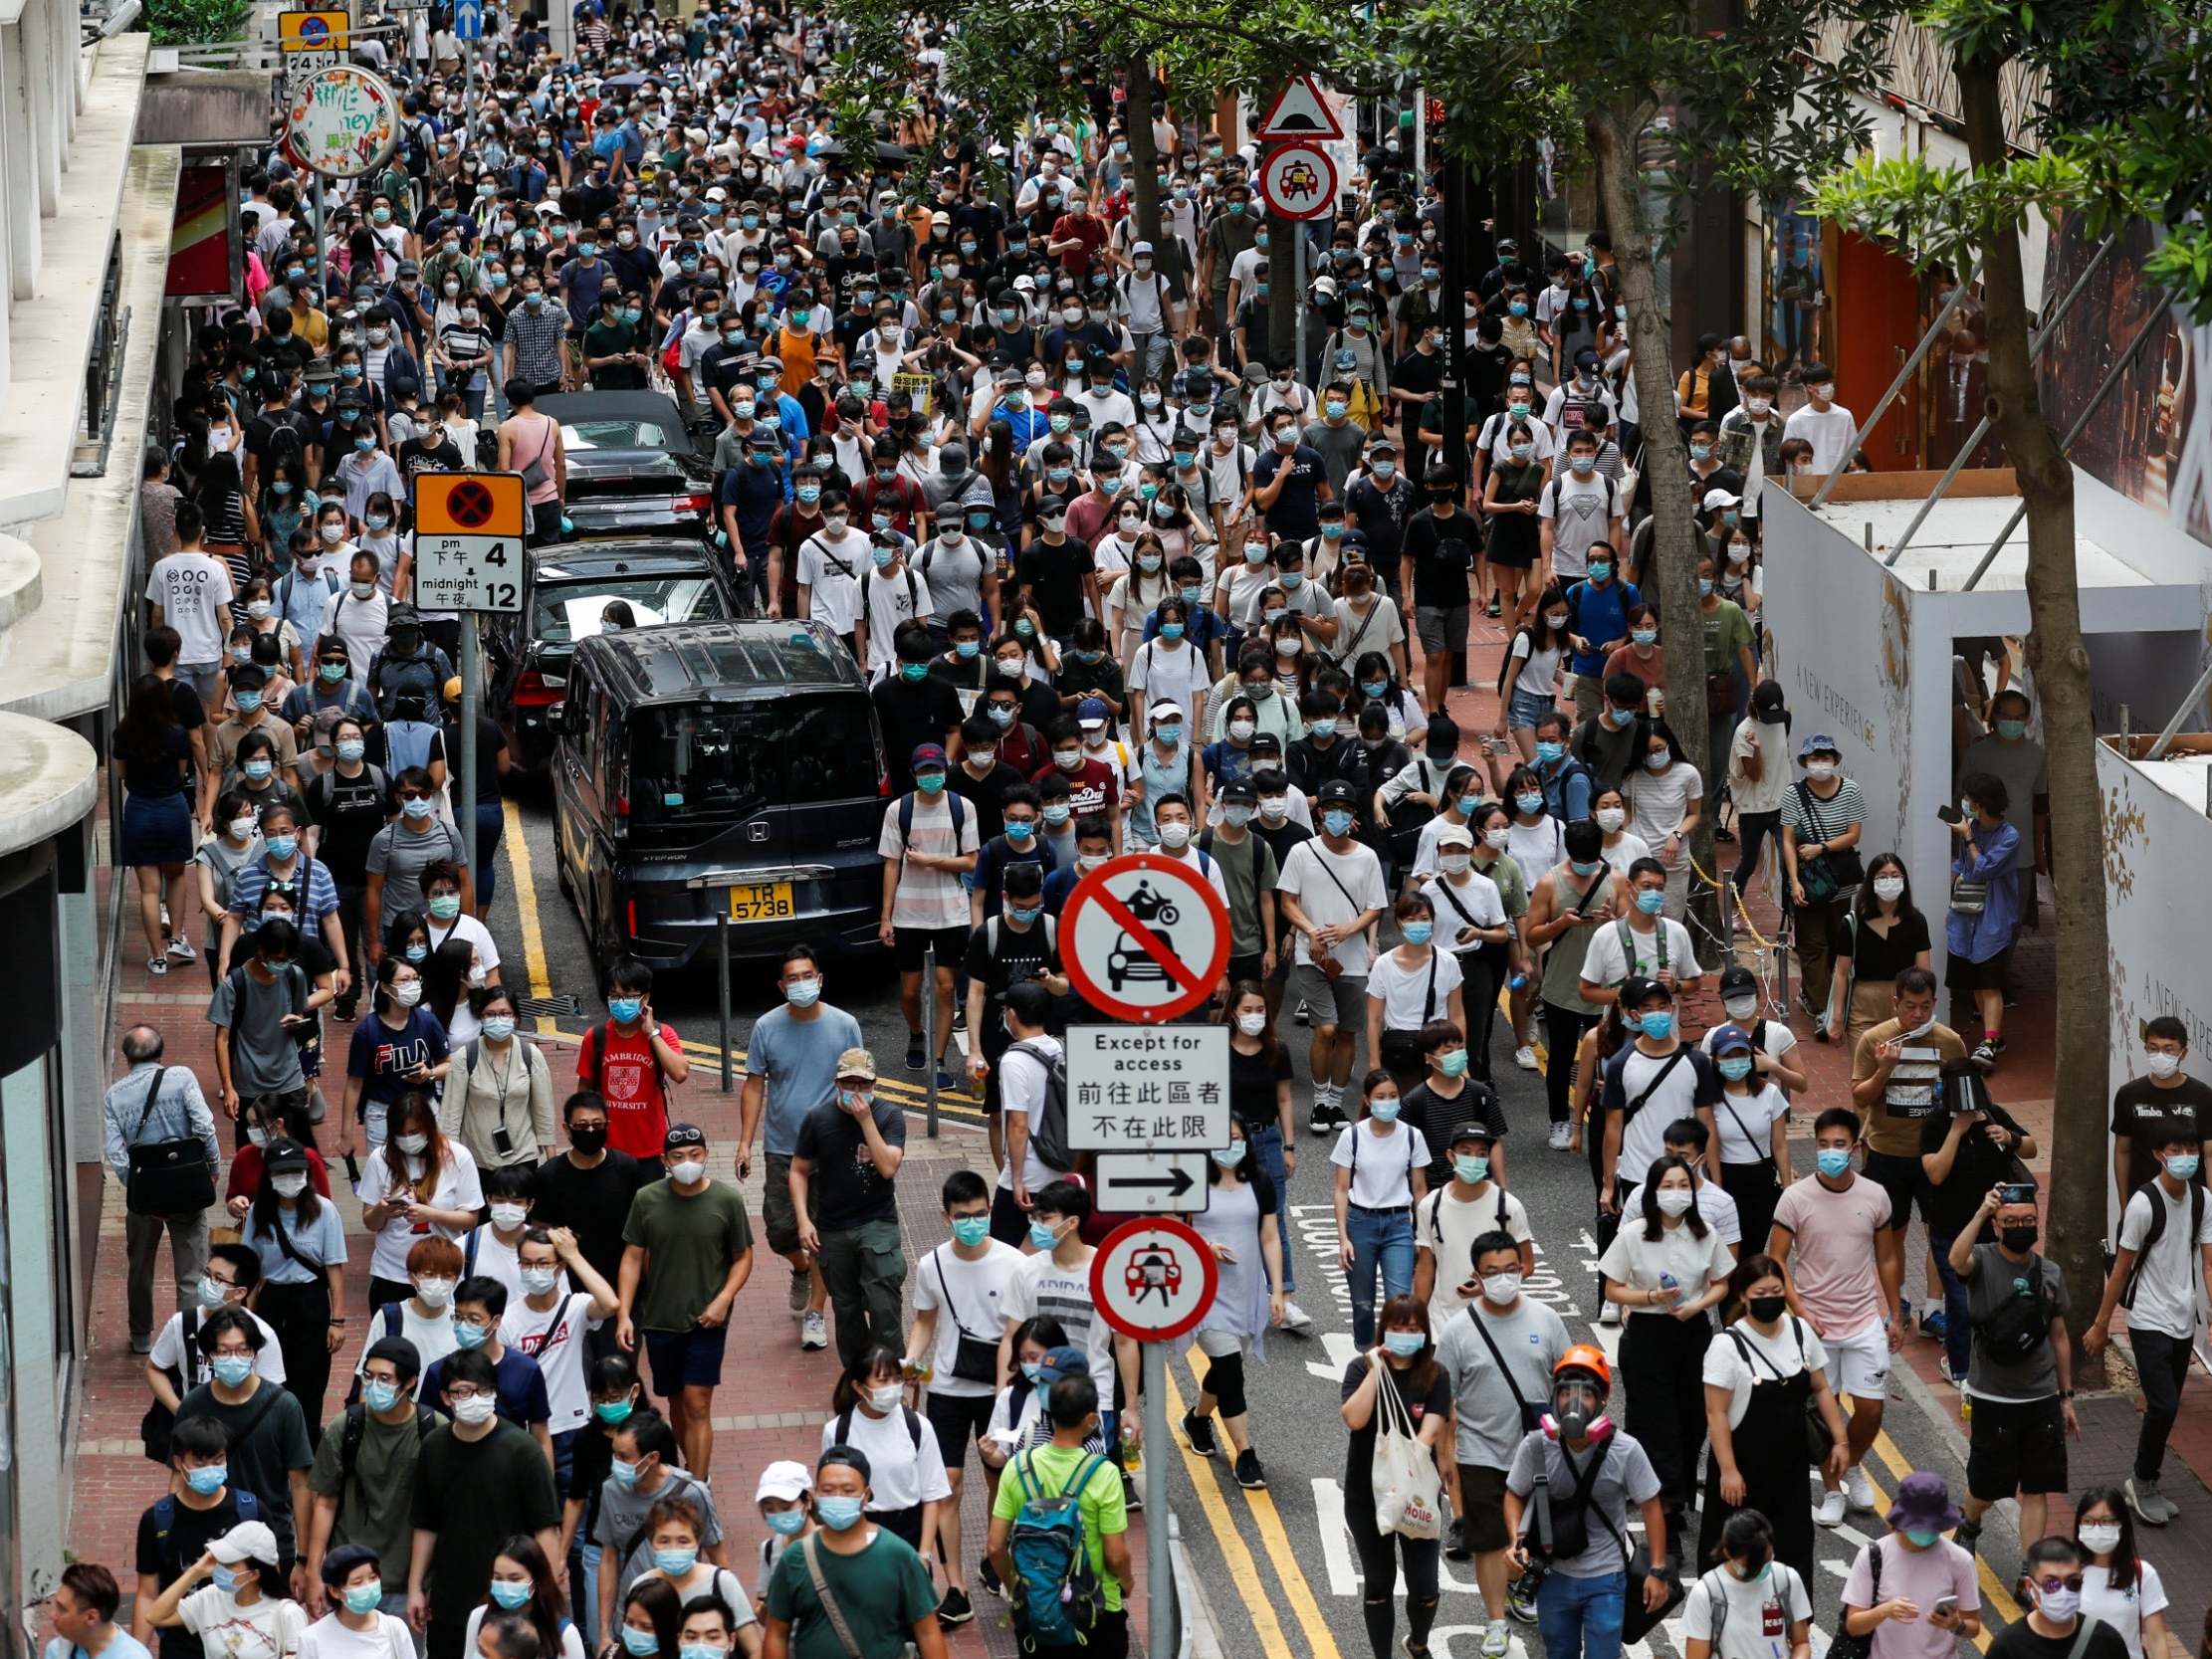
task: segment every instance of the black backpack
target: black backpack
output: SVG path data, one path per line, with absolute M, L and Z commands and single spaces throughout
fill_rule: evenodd
M 1064 1054 L 1053 1056 L 1030 1040 L 1011 1045 L 1007 1052 L 1024 1052 L 1043 1066 L 1046 1073 L 1046 1089 L 1043 1113 L 1035 1121 L 1028 1143 L 1045 1167 L 1062 1174 L 1074 1168 L 1076 1157 L 1068 1142 L 1068 1091 Z
M 362 1403 L 351 1403 L 344 1408 L 339 1448 L 339 1478 L 332 1524 L 333 1532 L 343 1512 L 348 1487 L 352 1484 L 361 1447 L 365 1437 L 367 1406 Z M 440 1416 L 429 1407 L 416 1402 L 416 1419 L 418 1446 L 439 1423 Z M 394 1303 L 386 1305 L 396 1309 L 400 1304 Z
M 2162 1191 L 2153 1190 L 2157 1184 L 2154 1179 L 2136 1190 L 2150 1192 L 2150 1220 L 2141 1244 L 2137 1249 L 2121 1299 L 2121 1306 L 2132 1311 L 2144 1265 L 2162 1238 L 2166 1225 L 2166 1205 Z M 2191 1210 L 2188 1257 L 2191 1264 L 2190 1275 L 2193 1289 L 2200 1271 L 2201 1255 L 2192 1242 L 2201 1236 L 2206 1203 L 2206 1187 L 2193 1179 L 2189 1184 Z

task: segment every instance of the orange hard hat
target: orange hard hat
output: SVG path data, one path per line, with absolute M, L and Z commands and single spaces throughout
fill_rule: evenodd
M 1587 1344 L 1570 1347 L 1554 1366 L 1555 1378 L 1566 1371 L 1578 1369 L 1594 1374 L 1610 1391 L 1611 1376 L 1609 1363 L 1602 1349 L 1596 1346 Z

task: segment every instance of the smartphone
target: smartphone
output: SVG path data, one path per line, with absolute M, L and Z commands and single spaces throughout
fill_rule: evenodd
M 1945 1594 L 1936 1600 L 1931 1610 L 1932 1616 L 1939 1617 L 1956 1615 L 1959 1607 L 1959 1597 L 1955 1594 Z
M 1998 1189 L 2001 1202 L 2007 1204 L 2033 1204 L 2036 1200 L 2037 1188 L 2035 1182 L 2010 1182 L 2000 1184 Z
M 1937 808 L 1937 817 L 1946 824 L 1955 825 L 1963 822 L 1963 812 L 1957 806 L 1946 803 Z

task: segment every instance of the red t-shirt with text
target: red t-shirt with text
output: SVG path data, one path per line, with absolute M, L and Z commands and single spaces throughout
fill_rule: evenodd
M 597 1088 L 604 1098 L 608 1117 L 607 1146 L 632 1156 L 656 1160 L 661 1157 L 668 1122 L 667 1099 L 661 1071 L 642 1024 L 634 1034 L 626 1034 L 602 1022 L 587 1033 L 580 1048 L 577 1073 L 580 1088 Z M 664 1022 L 657 1027 L 662 1041 L 673 1050 L 680 1043 L 675 1027 Z M 607 1040 L 603 1066 L 599 1063 L 598 1051 L 601 1040 Z

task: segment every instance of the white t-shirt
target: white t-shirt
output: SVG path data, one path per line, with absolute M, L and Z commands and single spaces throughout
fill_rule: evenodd
M 2119 1246 L 2138 1253 L 2151 1225 L 2153 1194 L 2166 1205 L 2165 1230 L 2154 1248 L 2142 1260 L 2135 1280 L 2133 1305 L 2128 1311 L 2129 1327 L 2147 1327 L 2182 1341 L 2190 1341 L 2197 1327 L 2195 1288 L 2201 1280 L 2200 1257 L 2196 1244 L 2212 1242 L 2212 1202 L 2207 1202 L 2195 1244 L 2189 1241 L 2192 1195 L 2185 1190 L 2179 1201 L 2169 1198 L 2155 1179 L 2129 1197 L 2120 1226 Z
M 1448 1017 L 1448 996 L 1461 985 L 1462 975 L 1457 959 L 1447 948 L 1433 948 L 1422 965 L 1409 969 L 1398 962 L 1396 949 L 1383 951 L 1371 966 L 1366 987 L 1369 998 L 1384 1002 L 1383 1023 L 1388 1030 L 1417 1033 L 1429 1020 Z
M 1330 852 L 1318 835 L 1293 847 L 1278 878 L 1277 891 L 1295 898 L 1308 921 L 1316 927 L 1344 926 L 1367 910 L 1387 910 L 1390 901 L 1376 853 L 1355 841 L 1343 855 Z M 1343 939 L 1331 953 L 1346 975 L 1363 978 L 1369 971 L 1369 944 L 1364 931 Z M 1312 966 L 1311 939 L 1301 931 L 1296 937 L 1296 962 Z
M 1789 1099 L 1778 1086 L 1769 1083 L 1743 1096 L 1729 1093 L 1724 1084 L 1721 1102 L 1715 1107 L 1714 1116 L 1720 1141 L 1720 1158 L 1723 1164 L 1757 1164 L 1763 1159 L 1771 1160 L 1772 1125 L 1789 1117 Z M 1756 1084 L 1755 1078 L 1745 1080 Z
M 1642 1181 L 1653 1161 L 1664 1152 L 1663 1134 L 1666 1125 L 1683 1118 L 1695 1117 L 1700 1064 L 1710 1064 L 1676 1047 L 1683 1057 L 1654 1084 L 1662 1068 L 1666 1068 L 1672 1055 L 1654 1057 L 1632 1046 L 1622 1072 L 1622 1102 L 1624 1109 L 1644 1099 L 1624 1125 L 1616 1167 L 1616 1178 L 1635 1184 Z
M 1097 1317 L 1090 1286 L 1091 1261 L 1096 1251 L 1086 1251 L 1081 1262 L 1065 1267 L 1048 1253 L 1025 1256 L 1001 1293 L 1001 1311 L 1007 1324 L 1013 1326 L 1042 1313 L 1057 1319 L 1072 1346 L 1082 1346 L 1088 1354 L 1092 1378 L 1104 1400 L 1113 1398 L 1114 1372 L 1113 1332 L 1103 1318 Z
M 498 970 L 501 964 L 501 954 L 489 929 L 479 920 L 463 912 L 448 925 L 426 918 L 426 929 L 430 949 L 434 952 L 450 938 L 459 938 L 470 944 L 475 953 L 476 964 L 488 975 Z
M 145 599 L 161 607 L 167 624 L 178 632 L 181 642 L 177 661 L 181 665 L 211 665 L 222 660 L 229 627 L 228 608 L 235 596 L 227 566 L 203 551 L 176 551 L 156 561 L 149 573 Z
M 511 1307 L 522 1299 L 524 1293 L 520 1276 L 519 1248 L 520 1232 L 513 1244 L 503 1242 L 497 1237 L 491 1224 L 487 1222 L 473 1230 L 473 1260 L 465 1269 L 464 1276 L 486 1276 L 498 1282 L 508 1291 Z M 465 1256 L 472 1254 L 472 1244 L 463 1243 Z
M 1848 447 L 1856 429 L 1856 420 L 1849 410 L 1837 403 L 1824 413 L 1808 403 L 1790 414 L 1784 424 L 1784 438 L 1803 438 L 1813 447 L 1809 471 L 1817 476 L 1836 473 L 1849 460 Z
M 891 575 L 871 569 L 864 582 L 864 612 L 868 627 L 868 660 L 865 666 L 871 678 L 894 672 L 897 661 L 894 638 L 897 628 L 908 621 L 935 615 L 930 583 L 907 567 Z
M 1196 721 L 1201 695 L 1211 686 L 1211 676 L 1206 656 L 1186 639 L 1175 646 L 1157 638 L 1136 648 L 1127 685 L 1132 694 L 1142 694 L 1141 703 L 1146 706 L 1161 700 L 1173 701 L 1182 709 L 1187 726 Z
M 1741 1238 L 1740 1210 L 1736 1201 L 1723 1187 L 1697 1174 L 1693 1174 L 1697 1210 L 1723 1243 L 1740 1250 Z M 1624 1199 L 1623 1215 L 1632 1219 L 1625 1226 L 1641 1215 L 1643 1183 L 1639 1182 L 1630 1189 Z
M 849 530 L 842 540 L 831 544 L 822 533 L 811 536 L 800 546 L 796 580 L 809 589 L 810 618 L 822 620 L 834 633 L 851 633 L 858 616 L 861 597 L 860 574 L 871 569 L 868 536 Z
M 1711 1283 L 1724 1280 L 1734 1267 L 1733 1253 L 1708 1223 L 1704 1238 L 1697 1238 L 1685 1220 L 1676 1225 L 1661 1225 L 1659 1239 L 1648 1239 L 1640 1202 L 1635 1210 L 1624 1206 L 1621 1228 L 1599 1262 L 1600 1274 L 1624 1286 L 1650 1291 L 1660 1289 L 1662 1277 L 1669 1274 L 1687 1301 L 1702 1293 Z M 1633 1317 L 1672 1318 L 1666 1308 L 1630 1306 L 1626 1311 Z
M 915 1414 L 921 1430 L 917 1438 L 904 1406 L 878 1418 L 856 1404 L 849 1414 L 849 1431 L 840 1441 L 840 1418 L 834 1415 L 822 1424 L 821 1451 L 843 1442 L 865 1453 L 870 1467 L 871 1507 L 880 1514 L 950 1497 L 951 1489 L 936 1437 L 928 1423 Z
M 1003 1331 L 1002 1299 L 1007 1285 L 1023 1260 L 1022 1252 L 997 1240 L 987 1240 L 984 1256 L 974 1262 L 960 1258 L 951 1243 L 941 1244 L 927 1255 L 914 1277 L 914 1305 L 916 1313 L 938 1310 L 931 1360 L 934 1373 L 928 1388 L 933 1395 L 976 1398 L 994 1393 L 995 1381 L 975 1381 L 954 1375 L 961 1335 L 995 1345 Z
M 1394 1125 L 1389 1134 L 1378 1134 L 1373 1118 L 1364 1118 L 1342 1131 L 1331 1152 L 1331 1163 L 1352 1170 L 1349 1202 L 1366 1209 L 1403 1208 L 1413 1203 L 1412 1174 L 1427 1167 L 1432 1155 L 1422 1132 L 1410 1125 Z
M 200 1639 L 207 1659 L 280 1659 L 296 1650 L 309 1622 L 299 1602 L 265 1595 L 251 1606 L 241 1607 L 226 1591 L 211 1583 L 185 1596 L 178 1607 L 183 1628 Z
M 1603 849 L 1603 855 L 1615 873 L 1625 877 L 1633 863 L 1639 859 L 1651 856 L 1650 846 L 1639 836 L 1624 830 L 1617 842 Z
M 458 1242 L 472 1229 L 416 1224 L 402 1215 L 389 1220 L 375 1234 L 370 1269 L 372 1276 L 400 1282 L 407 1279 L 406 1254 L 420 1238 L 434 1235 Z M 484 1204 L 478 1168 L 471 1152 L 457 1141 L 446 1141 L 447 1158 L 440 1168 L 428 1205 L 433 1209 L 479 1211 Z M 389 1162 L 386 1150 L 381 1146 L 361 1161 L 362 1177 L 356 1192 L 364 1208 L 380 1203 L 390 1188 Z M 401 1155 L 410 1171 L 419 1168 L 420 1159 Z
M 1791 1624 L 1812 1618 L 1812 1602 L 1800 1573 L 1786 1563 L 1775 1561 L 1765 1576 L 1748 1583 L 1738 1579 L 1723 1566 L 1703 1573 L 1691 1586 L 1683 1604 L 1683 1637 L 1712 1641 L 1716 1595 L 1720 1602 L 1720 1638 L 1711 1659 L 1770 1659 L 1789 1648 L 1788 1630 Z M 1730 1345 L 1715 1342 L 1714 1348 Z
M 1429 1307 L 1432 1332 L 1442 1333 L 1449 1319 L 1465 1311 L 1471 1299 L 1460 1296 L 1458 1286 L 1474 1278 L 1470 1249 L 1475 1239 L 1500 1227 L 1499 1217 L 1502 1206 L 1503 1228 L 1517 1243 L 1533 1243 L 1525 1207 L 1514 1195 L 1486 1180 L 1471 1201 L 1457 1200 L 1450 1183 L 1428 1196 L 1416 1210 L 1416 1246 L 1433 1252 L 1438 1263 Z
M 1535 648 L 1532 634 L 1525 630 L 1515 632 L 1509 648 L 1509 659 L 1520 665 L 1513 686 L 1515 692 L 1546 699 L 1556 696 L 1561 651 L 1556 647 L 1539 650 Z
M 1717 1336 L 1706 1348 L 1701 1377 L 1705 1384 L 1732 1390 L 1728 1419 L 1732 1429 L 1744 1420 L 1756 1383 L 1794 1377 L 1802 1371 L 1825 1369 L 1829 1361 L 1827 1349 L 1811 1325 L 1786 1312 L 1772 1340 L 1762 1336 L 1748 1320 L 1740 1320 Z M 1748 1360 L 1734 1338 L 1739 1337 L 1752 1352 Z
M 2102 1621 L 2119 1633 L 2127 1645 L 2131 1659 L 2144 1659 L 2142 1640 L 2142 1621 L 2165 1611 L 2169 1604 L 2159 1573 L 2151 1563 L 2138 1557 L 2138 1580 L 2125 1591 L 2110 1588 L 2110 1571 L 2105 1567 L 2084 1563 L 2083 1615 Z
M 182 1331 L 185 1314 L 179 1313 L 170 1315 L 145 1357 L 155 1369 L 176 1369 L 184 1379 L 184 1391 L 208 1382 L 213 1375 L 208 1361 L 194 1341 L 188 1353 Z M 253 1321 L 265 1341 L 255 1356 L 254 1373 L 282 1386 L 286 1378 L 286 1370 L 277 1333 L 253 1311 L 242 1309 Z M 211 1315 L 204 1309 L 199 1311 L 194 1333 Z
M 426 1318 L 415 1313 L 412 1296 L 386 1306 L 399 1308 L 397 1330 L 387 1330 L 386 1321 L 391 1316 L 381 1307 L 368 1322 L 366 1341 L 354 1368 L 355 1374 L 363 1374 L 368 1348 L 388 1334 L 402 1337 L 415 1346 L 423 1370 L 459 1348 L 449 1308 Z
M 1044 1111 L 1049 1073 L 1039 1054 L 1010 1048 L 998 1059 L 1001 1112 L 1009 1117 L 1018 1113 L 1027 1119 L 1031 1138 L 1025 1142 L 1022 1181 L 1031 1195 L 1059 1176 L 1037 1156 L 1033 1138 L 1037 1121 Z M 1063 1051 L 1060 1041 L 1046 1034 L 1032 1039 L 1039 1051 L 1058 1057 Z M 1001 1165 L 997 1186 L 1009 1190 L 1014 1183 L 1010 1162 Z
M 1478 948 L 1480 941 L 1460 936 L 1473 927 L 1496 928 L 1507 922 L 1500 891 L 1492 878 L 1470 867 L 1463 880 L 1457 883 L 1436 871 L 1436 844 L 1430 832 L 1441 821 L 1434 818 L 1423 830 L 1421 857 L 1428 858 L 1431 868 L 1425 872 L 1418 857 L 1415 874 L 1426 878 L 1422 885 L 1436 912 L 1438 941 L 1453 950 Z
M 902 804 L 895 800 L 883 816 L 878 849 L 879 857 L 903 863 L 892 912 L 895 927 L 937 931 L 968 926 L 970 916 L 968 894 L 961 875 L 941 869 L 920 867 L 905 859 L 910 845 L 901 828 Z M 953 796 L 942 791 L 935 800 L 917 793 L 911 816 L 913 837 L 911 850 L 936 857 L 955 857 L 980 850 L 978 811 L 972 802 L 961 801 L 956 828 Z
M 1583 980 L 1600 986 L 1616 986 L 1632 975 L 1654 976 L 1662 968 L 1681 978 L 1700 972 L 1689 933 L 1682 924 L 1661 917 L 1653 933 L 1642 933 L 1623 921 L 1597 929 L 1590 941 L 1578 976 Z
M 589 1418 L 590 1406 L 586 1376 L 585 1333 L 604 1322 L 590 1318 L 592 1298 L 588 1292 L 574 1291 L 560 1297 L 552 1309 L 540 1312 L 519 1295 L 510 1301 L 500 1325 L 500 1340 L 537 1361 L 544 1376 L 550 1406 L 549 1431 L 555 1434 L 583 1426 Z
M 1532 825 L 1510 820 L 1507 826 L 1507 853 L 1522 871 L 1541 874 L 1555 869 L 1566 860 L 1563 822 L 1547 814 Z
M 405 1621 L 394 1615 L 380 1612 L 371 1615 L 371 1627 L 366 1631 L 355 1631 L 344 1624 L 336 1613 L 329 1614 L 308 1626 L 299 1641 L 299 1659 L 410 1659 L 414 1652 L 412 1635 Z

